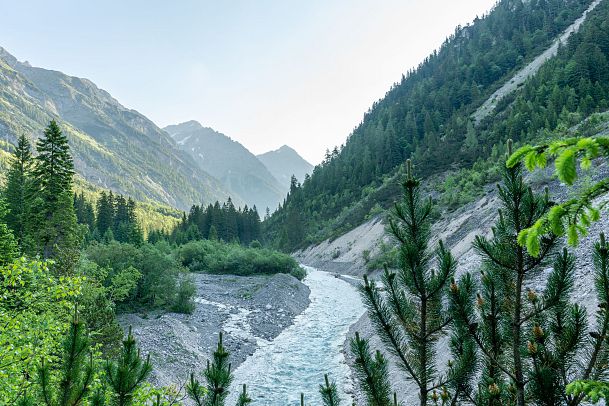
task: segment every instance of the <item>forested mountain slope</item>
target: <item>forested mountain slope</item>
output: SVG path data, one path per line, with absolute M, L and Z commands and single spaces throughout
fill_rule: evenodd
M 572 35 L 566 46 L 560 47 L 557 56 L 547 61 L 538 73 L 517 90 L 500 101 L 493 112 L 476 126 L 471 114 L 496 90 L 525 65 L 547 49 L 558 36 L 590 7 L 592 1 L 567 0 L 531 1 L 504 0 L 499 2 L 487 16 L 476 19 L 472 25 L 457 28 L 454 34 L 413 71 L 408 72 L 382 99 L 374 104 L 350 136 L 344 146 L 334 149 L 303 185 L 291 191 L 284 206 L 266 224 L 271 239 L 284 249 L 292 249 L 350 229 L 381 208 L 375 205 L 380 202 L 386 208 L 397 196 L 399 187 L 397 172 L 406 158 L 411 157 L 417 167 L 417 172 L 425 177 L 457 168 L 467 168 L 478 162 L 498 157 L 507 137 L 520 141 L 538 137 L 541 129 L 553 130 L 560 126 L 571 126 L 590 114 L 607 108 L 609 67 L 607 61 L 609 54 L 609 2 L 603 1 L 589 13 L 578 33 Z M 478 169 L 472 183 L 483 185 L 487 182 L 484 171 Z
M 267 168 L 280 183 L 284 188 L 286 194 L 289 190 L 292 175 L 294 175 L 298 181 L 303 182 L 306 175 L 311 173 L 313 166 L 303 158 L 293 149 L 286 145 L 284 145 L 278 149 L 270 151 L 256 156 Z
M 226 199 L 228 194 L 218 181 L 203 171 L 188 154 L 183 153 L 171 138 L 151 121 L 136 111 L 126 108 L 105 91 L 99 88 L 89 80 L 68 76 L 60 72 L 33 67 L 26 63 L 22 63 L 0 47 L 0 138 L 3 142 L 1 148 L 7 149 L 21 132 L 34 138 L 40 136 L 42 128 L 55 118 L 69 138 L 77 172 L 87 181 L 95 185 L 129 195 L 142 200 L 153 200 L 184 209 L 189 208 L 192 204 Z
M 250 207 L 255 205 L 262 213 L 267 207 L 275 210 L 285 195 L 284 189 L 264 165 L 248 150 L 241 144 L 233 140 L 227 136 L 208 127 L 204 127 L 196 121 L 190 121 L 180 124 L 167 126 L 163 129 L 175 140 L 182 150 L 189 154 L 196 163 L 205 171 L 221 181 L 225 187 L 235 195 L 242 198 Z

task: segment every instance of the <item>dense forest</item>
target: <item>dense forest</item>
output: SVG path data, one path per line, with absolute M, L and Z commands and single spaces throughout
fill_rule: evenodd
M 539 73 L 516 92 L 502 100 L 494 113 L 477 124 L 471 116 L 477 107 L 515 71 L 547 47 L 552 40 L 589 5 L 589 1 L 557 1 L 522 2 L 502 1 L 486 16 L 475 21 L 474 25 L 458 28 L 445 43 L 414 70 L 407 73 L 381 100 L 374 104 L 343 146 L 327 153 L 325 159 L 301 185 L 293 185 L 285 202 L 265 226 L 270 238 L 279 247 L 289 250 L 339 233 L 357 225 L 379 204 L 386 207 L 399 195 L 399 183 L 394 176 L 406 158 L 412 157 L 419 171 L 425 178 L 450 168 L 469 168 L 477 164 L 479 170 L 462 174 L 470 190 L 497 179 L 497 170 L 492 171 L 492 176 L 486 176 L 490 165 L 485 163 L 490 157 L 496 163 L 506 139 L 511 136 L 516 142 L 534 139 L 542 128 L 551 131 L 557 127 L 574 125 L 590 114 L 607 108 L 608 36 L 606 28 L 609 14 L 609 6 L 603 2 L 593 11 L 580 30 Z

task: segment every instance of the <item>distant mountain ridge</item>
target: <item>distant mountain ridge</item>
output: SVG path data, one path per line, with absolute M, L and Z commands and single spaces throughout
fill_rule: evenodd
M 304 182 L 305 176 L 313 171 L 313 166 L 303 158 L 293 149 L 286 145 L 284 145 L 278 149 L 270 151 L 256 156 L 267 168 L 280 183 L 284 187 L 286 192 L 288 191 L 290 186 L 291 176 L 294 175 L 300 183 Z
M 241 198 L 250 206 L 256 206 L 260 214 L 268 207 L 272 210 L 276 208 L 284 197 L 286 190 L 267 168 L 259 159 L 240 143 L 223 134 L 201 124 L 194 120 L 179 124 L 167 126 L 163 129 L 173 138 L 183 151 L 187 152 L 202 169 L 221 181 L 225 188 Z
M 22 63 L 0 46 L 0 139 L 5 141 L 3 148 L 15 142 L 17 135 L 23 133 L 36 139 L 51 119 L 56 119 L 69 139 L 77 171 L 87 182 L 144 200 L 149 199 L 185 209 L 196 203 L 225 200 L 230 195 L 219 182 L 200 168 L 189 154 L 184 153 L 172 138 L 142 114 L 123 106 L 107 92 L 99 88 L 89 80 L 66 75 L 61 72 L 32 67 L 27 63 Z

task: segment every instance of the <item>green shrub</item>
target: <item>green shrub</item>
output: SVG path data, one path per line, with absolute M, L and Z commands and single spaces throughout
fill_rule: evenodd
M 218 241 L 204 240 L 190 242 L 179 247 L 175 253 L 181 264 L 193 272 L 242 275 L 267 274 L 299 272 L 297 262 L 288 255 L 265 248 L 246 248 L 237 244 L 228 244 Z

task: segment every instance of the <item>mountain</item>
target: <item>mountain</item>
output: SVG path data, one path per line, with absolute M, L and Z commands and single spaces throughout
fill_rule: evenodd
M 310 174 L 314 167 L 303 158 L 293 149 L 285 145 L 276 150 L 257 155 L 257 157 L 280 183 L 286 192 L 289 191 L 291 176 L 294 175 L 301 183 L 305 180 L 305 175 Z
M 255 205 L 260 212 L 267 208 L 274 209 L 283 199 L 285 189 L 261 162 L 248 150 L 244 146 L 225 135 L 194 121 L 190 121 L 180 124 L 167 126 L 163 129 L 171 136 L 180 147 L 192 157 L 203 170 L 220 180 L 226 188 L 241 198 L 250 206 Z
M 142 114 L 123 106 L 109 94 L 88 80 L 66 75 L 60 72 L 35 67 L 20 62 L 0 46 L 0 136 L 5 142 L 1 144 L 5 150 L 9 144 L 14 143 L 18 134 L 24 133 L 36 139 L 50 120 L 56 119 L 68 137 L 78 174 L 90 183 L 144 200 L 152 200 L 164 203 L 183 209 L 189 208 L 192 204 L 227 199 L 228 193 L 217 180 L 202 170 L 190 156 L 182 151 L 173 139 Z
M 443 177 L 437 197 L 449 196 L 456 202 L 468 201 L 487 183 L 496 180 L 498 163 L 504 155 L 506 139 L 511 138 L 517 143 L 530 142 L 562 128 L 569 128 L 591 114 L 609 108 L 609 2 L 597 0 L 500 0 L 488 14 L 463 27 L 457 27 L 454 33 L 416 68 L 408 72 L 378 101 L 373 104 L 342 147 L 334 149 L 301 187 L 289 194 L 285 203 L 265 225 L 270 237 L 283 249 L 292 250 L 329 237 L 334 238 L 360 224 L 368 217 L 391 205 L 399 197 L 401 173 L 405 159 L 412 158 L 417 175 L 427 178 L 434 176 Z

